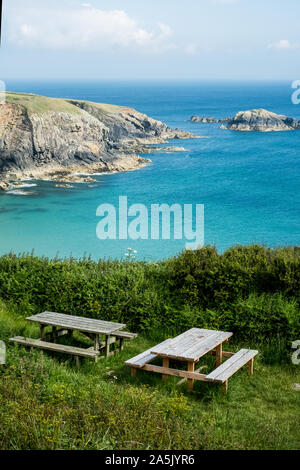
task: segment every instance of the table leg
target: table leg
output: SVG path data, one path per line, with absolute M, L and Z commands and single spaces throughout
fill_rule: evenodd
M 120 352 L 123 351 L 124 347 L 124 338 L 120 338 L 120 343 L 119 348 Z
M 222 345 L 221 343 L 218 347 L 217 345 L 216 352 L 216 367 L 219 367 L 222 363 L 222 358 L 223 356 L 222 351 L 223 353 L 222 349 Z
M 194 379 L 188 379 L 188 390 L 189 392 L 193 391 L 194 381 Z M 193 362 L 188 362 L 188 372 L 194 372 L 195 370 L 195 363 Z
M 165 368 L 169 368 L 169 358 L 163 358 L 163 367 Z M 168 379 L 168 375 L 164 375 L 163 373 L 162 379 L 163 377 L 163 381 L 167 381 Z
M 110 335 L 107 335 L 106 337 L 105 352 L 105 357 L 109 357 L 110 351 Z
M 94 350 L 98 352 L 99 350 L 100 352 L 100 341 L 99 334 L 95 334 L 94 339 Z

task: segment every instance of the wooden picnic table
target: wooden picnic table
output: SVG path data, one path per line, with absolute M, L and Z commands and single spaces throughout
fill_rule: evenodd
M 193 328 L 174 338 L 170 338 L 124 363 L 132 368 L 132 375 L 136 374 L 137 369 L 145 370 L 162 374 L 163 379 L 166 381 L 169 375 L 181 377 L 179 384 L 187 380 L 189 390 L 193 390 L 194 380 L 210 382 L 215 382 L 223 384 L 226 391 L 228 386 L 228 379 L 245 364 L 249 364 L 249 373 L 253 375 L 253 364 L 254 358 L 258 351 L 243 349 L 237 353 L 227 352 L 223 351 L 223 344 L 229 340 L 233 335 L 233 333 L 206 329 Z M 211 354 L 216 356 L 216 370 L 207 375 L 199 373 L 200 369 L 195 370 L 196 363 L 206 354 Z M 187 371 L 179 369 L 170 368 L 170 360 L 177 361 L 182 361 L 187 363 Z M 158 357 L 162 359 L 162 367 L 149 364 Z M 229 359 L 222 364 L 223 357 Z
M 52 312 L 44 312 L 26 318 L 27 321 L 38 323 L 40 327 L 40 338 L 37 340 L 29 338 L 17 337 L 9 339 L 11 342 L 15 342 L 26 346 L 66 353 L 74 355 L 79 366 L 79 357 L 92 357 L 97 361 L 100 355 L 100 351 L 104 348 L 105 357 L 110 356 L 110 345 L 114 343 L 118 340 L 120 341 L 119 349 L 123 350 L 123 340 L 135 338 L 137 334 L 121 331 L 127 326 L 124 324 L 94 319 Z M 94 341 L 94 346 L 87 348 L 81 348 L 65 345 L 57 344 L 57 338 L 67 335 L 71 337 L 74 331 L 78 331 Z M 52 328 L 52 332 L 46 333 L 45 328 L 49 326 Z M 101 335 L 105 337 L 104 341 L 99 340 Z
M 110 338 L 112 334 L 126 327 L 126 324 L 122 324 L 118 323 L 92 319 L 53 312 L 44 312 L 25 318 L 29 321 L 38 323 L 40 326 L 41 341 L 44 339 L 44 331 L 46 326 L 52 326 L 52 334 L 48 336 L 55 342 L 56 342 L 57 337 L 67 333 L 71 334 L 74 331 L 78 331 L 82 333 L 86 336 L 94 340 L 94 350 L 99 353 L 100 349 L 100 335 L 105 335 L 105 356 L 109 356 L 110 342 Z M 58 332 L 57 328 L 62 328 Z
M 211 330 L 193 328 L 174 338 L 166 343 L 164 342 L 152 348 L 150 353 L 163 358 L 163 367 L 169 368 L 169 363 L 171 359 L 187 362 L 189 372 L 195 372 L 195 365 L 201 357 L 215 349 L 216 355 L 216 366 L 218 367 L 222 361 L 222 355 L 223 343 L 228 341 L 233 334 L 234 333 Z M 188 379 L 189 389 L 193 388 L 194 379 Z M 164 380 L 166 380 L 168 376 L 167 375 L 163 375 Z

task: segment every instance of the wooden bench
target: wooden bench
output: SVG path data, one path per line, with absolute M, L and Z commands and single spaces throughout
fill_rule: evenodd
M 240 351 L 232 355 L 229 359 L 208 375 L 207 374 L 206 379 L 212 381 L 217 382 L 222 384 L 226 393 L 228 389 L 228 379 L 235 373 L 245 365 L 248 364 L 248 371 L 250 375 L 253 375 L 254 358 L 259 352 L 255 350 L 241 349 Z
M 114 332 L 112 335 L 119 338 L 130 339 L 135 339 L 138 335 L 139 334 L 133 333 L 132 333 L 124 331 L 116 331 L 118 332 Z
M 156 354 L 152 354 L 151 352 L 151 348 L 134 357 L 130 359 L 125 362 L 125 365 L 131 367 L 131 375 L 134 376 L 136 375 L 137 369 L 141 369 L 147 364 L 153 361 L 157 356 Z M 164 343 L 166 344 L 172 339 L 167 339 Z
M 122 331 L 113 332 L 112 339 L 113 337 L 115 342 L 118 338 L 120 342 L 119 349 L 121 352 L 123 349 L 124 344 L 124 340 L 126 340 L 135 339 L 138 335 L 135 333 L 126 332 Z
M 64 345 L 53 343 L 46 342 L 39 339 L 35 339 L 22 337 L 18 336 L 19 337 L 10 338 L 10 342 L 16 343 L 32 348 L 37 348 L 52 351 L 69 354 L 75 356 L 77 366 L 81 365 L 80 364 L 80 357 L 88 357 L 96 359 L 99 355 L 99 352 L 95 351 L 96 350 L 77 348 L 78 347 Z

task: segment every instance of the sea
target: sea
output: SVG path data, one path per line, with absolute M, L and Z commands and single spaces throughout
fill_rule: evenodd
M 137 82 L 65 81 L 7 81 L 6 86 L 9 91 L 34 93 L 51 97 L 72 98 L 132 107 L 173 127 L 191 132 L 202 138 L 171 142 L 167 145 L 185 147 L 185 152 L 165 152 L 157 150 L 147 157 L 153 161 L 141 170 L 95 176 L 96 183 L 72 184 L 73 188 L 59 188 L 51 181 L 25 180 L 23 187 L 0 195 L 0 256 L 9 253 L 31 253 L 52 258 L 81 258 L 89 256 L 93 259 L 136 259 L 141 261 L 154 262 L 180 254 L 186 247 L 187 240 L 172 237 L 175 221 L 171 220 L 170 239 L 146 239 L 110 239 L 102 240 L 97 237 L 97 227 L 100 220 L 96 209 L 103 204 L 110 204 L 118 211 L 120 197 L 127 197 L 129 207 L 133 204 L 142 204 L 150 210 L 153 204 L 181 205 L 188 204 L 194 208 L 193 223 L 196 231 L 196 205 L 204 205 L 204 244 L 216 246 L 220 254 L 234 245 L 263 244 L 268 247 L 275 247 L 300 245 L 300 131 L 263 133 L 255 132 L 240 133 L 220 129 L 220 124 L 193 123 L 189 121 L 191 115 L 211 116 L 218 118 L 230 117 L 242 110 L 261 108 L 300 119 L 300 105 L 292 104 L 292 82 Z M 136 258 L 128 257 L 128 247 L 136 252 Z

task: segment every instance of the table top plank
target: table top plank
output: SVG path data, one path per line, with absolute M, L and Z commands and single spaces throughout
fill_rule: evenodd
M 204 355 L 229 339 L 233 334 L 229 332 L 225 332 L 214 330 L 208 330 L 194 328 L 174 338 L 168 344 L 162 343 L 152 348 L 150 352 L 162 357 L 166 357 L 173 359 L 195 362 L 199 360 Z
M 91 324 L 92 322 L 99 323 L 99 322 L 104 323 L 107 325 L 114 325 L 117 323 L 113 322 L 105 321 L 89 318 L 77 316 L 75 316 L 68 314 L 64 314 L 53 312 L 44 312 L 33 316 L 28 318 L 35 318 L 40 321 L 43 317 L 48 320 L 49 318 L 54 319 L 60 320 L 64 319 L 69 320 L 70 318 L 74 320 L 75 318 L 77 323 L 86 324 L 86 323 Z
M 171 338 L 169 343 L 166 343 L 165 341 L 156 346 L 155 345 L 156 354 L 159 354 L 164 352 L 166 348 L 167 347 L 168 347 L 171 342 L 173 346 L 176 346 L 176 343 L 179 343 L 180 341 L 185 339 L 185 337 L 187 337 L 189 332 L 185 332 L 180 335 L 174 338 Z
M 207 337 L 205 336 L 201 336 L 201 334 L 197 334 L 194 332 L 190 332 L 192 333 L 188 334 L 178 342 L 175 344 L 170 343 L 172 344 L 166 346 L 161 352 L 161 353 L 166 354 L 171 354 L 175 356 L 181 357 L 185 350 L 190 349 L 190 348 L 195 346 L 195 345 L 199 344 L 200 341 L 206 341 Z
M 192 338 L 191 342 L 185 341 L 184 343 L 180 343 L 178 348 L 176 348 L 175 352 L 180 356 L 184 356 L 191 352 L 191 353 L 195 350 L 197 351 L 201 346 L 207 344 L 207 343 L 210 338 L 214 338 L 218 335 L 216 333 L 212 333 L 209 335 L 205 336 L 197 335 L 199 336 Z
M 215 334 L 215 331 L 212 332 L 208 330 L 207 331 L 193 328 L 185 332 L 172 339 L 169 344 L 162 343 L 154 347 L 157 354 L 167 354 L 171 351 L 176 351 L 180 349 L 185 345 L 191 346 L 195 342 L 199 341 L 199 337 L 204 338 L 211 335 L 212 333 Z
M 229 339 L 232 335 L 232 333 L 222 332 L 224 333 L 214 335 L 210 337 L 199 345 L 196 345 L 195 347 L 188 350 L 184 352 L 184 356 L 185 356 L 187 361 L 188 360 L 195 361 L 206 354 L 210 351 L 214 349 L 221 344 Z
M 43 325 L 47 325 L 65 328 L 90 333 L 101 334 L 105 334 L 109 335 L 126 327 L 126 325 L 118 323 L 99 320 L 88 318 L 81 317 L 53 312 L 45 312 L 25 318 L 29 321 L 35 322 Z

